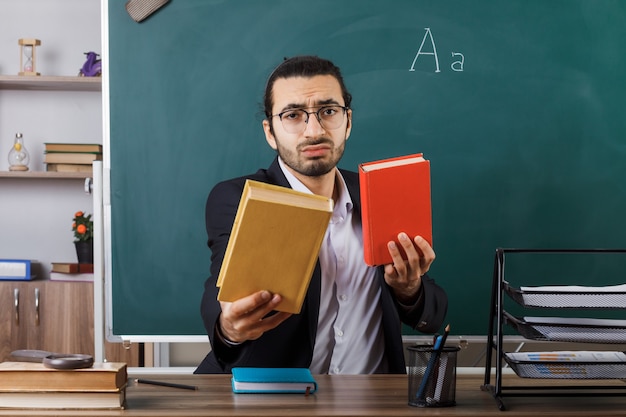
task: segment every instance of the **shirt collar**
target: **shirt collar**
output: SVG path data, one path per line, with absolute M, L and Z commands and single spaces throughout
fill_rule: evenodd
M 335 175 L 336 184 L 339 188 L 339 194 L 338 201 L 335 202 L 334 207 L 342 211 L 351 212 L 353 207 L 353 204 L 344 179 L 339 170 L 335 167 Z M 294 190 L 311 194 L 313 193 L 288 170 L 282 159 L 278 157 L 279 166 L 285 176 L 291 187 Z

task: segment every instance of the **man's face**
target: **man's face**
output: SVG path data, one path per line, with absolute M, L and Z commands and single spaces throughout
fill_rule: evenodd
M 286 131 L 285 127 L 278 116 L 272 117 L 273 133 L 267 120 L 263 121 L 263 126 L 267 141 L 272 148 L 276 150 L 281 158 L 296 177 L 301 176 L 315 177 L 324 175 L 331 171 L 342 157 L 346 142 L 350 134 L 351 128 L 351 110 L 347 110 L 344 116 L 343 111 L 337 116 L 342 118 L 339 127 L 330 128 L 321 124 L 314 113 L 309 114 L 308 121 L 297 133 Z M 273 105 L 272 114 L 276 115 L 288 110 L 303 109 L 308 112 L 316 112 L 319 108 L 327 106 L 344 106 L 340 85 L 332 75 L 320 75 L 308 78 L 300 77 L 283 78 L 277 79 L 273 87 Z

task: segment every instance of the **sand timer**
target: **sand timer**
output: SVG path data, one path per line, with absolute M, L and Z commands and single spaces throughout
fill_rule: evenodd
M 19 39 L 18 43 L 20 46 L 20 70 L 19 75 L 33 75 L 37 76 L 41 74 L 36 71 L 36 46 L 41 45 L 41 41 L 37 39 Z

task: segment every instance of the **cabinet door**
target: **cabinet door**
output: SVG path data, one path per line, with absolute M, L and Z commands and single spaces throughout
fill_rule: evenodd
M 19 316 L 13 329 L 13 336 L 12 334 L 13 343 L 16 349 L 42 349 L 39 342 L 41 325 L 40 303 L 44 289 L 40 282 L 22 282 L 15 286 L 19 292 L 15 297 L 17 297 L 17 309 Z
M 94 339 L 94 322 L 93 283 L 87 282 L 69 282 L 47 281 L 45 285 L 45 297 L 40 300 L 40 321 L 39 344 L 45 347 L 42 349 L 55 352 L 72 353 L 95 354 Z M 134 344 L 127 348 L 120 343 L 105 343 L 105 357 L 107 361 L 124 362 L 131 366 L 139 366 L 139 346 Z
M 10 352 L 19 349 L 35 349 L 61 353 L 72 353 L 95 354 L 93 318 L 93 284 L 89 282 L 66 282 L 41 280 L 28 282 L 10 281 L 0 281 L 0 361 L 10 360 Z M 137 343 L 126 348 L 120 343 L 106 343 L 105 356 L 107 361 L 125 362 L 130 366 L 140 366 L 140 347 Z
M 44 350 L 62 353 L 71 353 L 94 354 L 93 307 L 93 284 L 88 282 L 76 282 L 42 281 L 43 291 L 40 291 L 39 308 L 39 328 L 37 344 Z
M 19 291 L 12 281 L 2 281 L 0 284 L 0 361 L 6 361 L 8 358 L 16 343 L 14 339 L 14 329 L 19 323 L 19 306 L 15 303 L 19 296 Z
M 8 360 L 11 351 L 18 349 L 42 349 L 39 347 L 40 313 L 38 307 L 41 297 L 42 289 L 40 283 L 13 281 L 0 282 L 0 310 L 1 314 L 0 337 L 2 344 L 0 355 L 0 360 Z

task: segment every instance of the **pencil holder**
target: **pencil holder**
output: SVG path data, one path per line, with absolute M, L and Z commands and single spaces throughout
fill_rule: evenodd
M 408 349 L 408 405 L 422 407 L 442 407 L 455 406 L 456 376 L 457 353 L 461 348 L 448 346 L 444 347 L 438 352 L 428 345 L 408 346 Z

